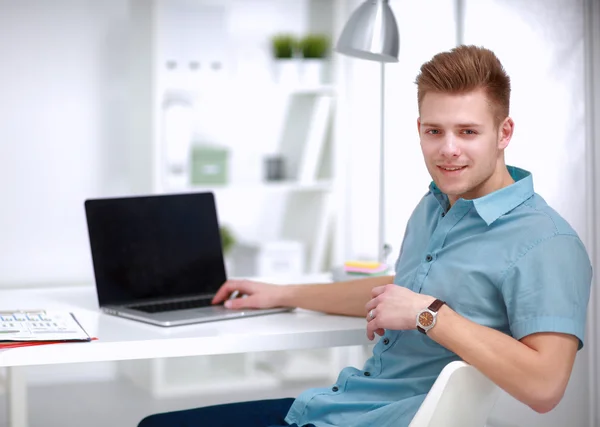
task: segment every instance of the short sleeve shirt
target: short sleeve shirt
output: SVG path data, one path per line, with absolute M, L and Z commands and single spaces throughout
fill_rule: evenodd
M 474 322 L 500 331 L 517 339 L 539 332 L 555 332 L 575 335 L 579 340 L 579 349 L 583 346 L 587 307 L 592 277 L 592 268 L 586 249 L 573 228 L 534 191 L 531 173 L 524 170 L 508 167 L 515 183 L 478 199 L 470 200 L 459 199 L 450 207 L 448 199 L 433 183 L 409 219 L 401 251 L 396 264 L 395 284 L 445 301 L 457 313 Z M 329 387 L 307 390 L 296 399 L 285 420 L 300 426 L 311 423 L 319 427 L 408 426 L 443 367 L 459 357 L 417 330 L 400 331 L 386 330 L 375 346 L 372 355 L 361 369 L 350 367 L 343 369 L 336 382 Z

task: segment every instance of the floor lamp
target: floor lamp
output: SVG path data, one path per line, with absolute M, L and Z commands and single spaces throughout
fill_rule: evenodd
M 380 132 L 379 187 L 379 236 L 378 261 L 385 262 L 388 254 L 385 242 L 385 150 L 384 141 L 385 107 L 384 103 L 385 79 L 385 63 L 398 62 L 399 42 L 399 33 L 397 23 L 389 4 L 388 0 L 366 0 L 355 10 L 347 22 L 334 49 L 339 53 L 356 58 L 380 62 L 381 79 L 380 84 Z

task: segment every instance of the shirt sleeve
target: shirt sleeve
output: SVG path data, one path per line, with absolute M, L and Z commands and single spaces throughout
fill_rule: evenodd
M 554 332 L 575 335 L 579 340 L 579 350 L 583 347 L 585 331 L 586 317 L 592 277 L 592 269 L 588 254 L 581 240 L 575 235 L 557 234 L 538 243 L 529 249 L 505 272 L 501 287 L 506 306 L 509 323 L 513 337 L 519 340 L 528 335 L 540 332 Z

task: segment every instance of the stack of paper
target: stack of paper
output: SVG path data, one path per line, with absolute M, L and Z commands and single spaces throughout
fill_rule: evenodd
M 12 310 L 8 311 L 0 311 L 0 349 L 7 348 L 34 345 L 69 342 L 88 342 L 92 339 L 79 323 L 73 314 L 68 312 L 46 311 L 42 310 L 31 311 Z
M 370 261 L 348 261 L 344 263 L 344 269 L 347 274 L 355 275 L 360 276 L 379 276 L 388 274 L 389 268 L 387 264 L 378 262 Z

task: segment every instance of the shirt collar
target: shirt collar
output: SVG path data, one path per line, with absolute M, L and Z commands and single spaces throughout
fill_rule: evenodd
M 485 221 L 488 226 L 490 225 L 500 217 L 521 204 L 534 194 L 532 174 L 528 171 L 512 166 L 506 166 L 515 183 L 479 198 L 468 201 L 472 203 L 479 216 Z M 429 187 L 430 191 L 438 201 L 446 212 L 450 206 L 447 195 L 441 192 L 441 191 L 432 180 Z

